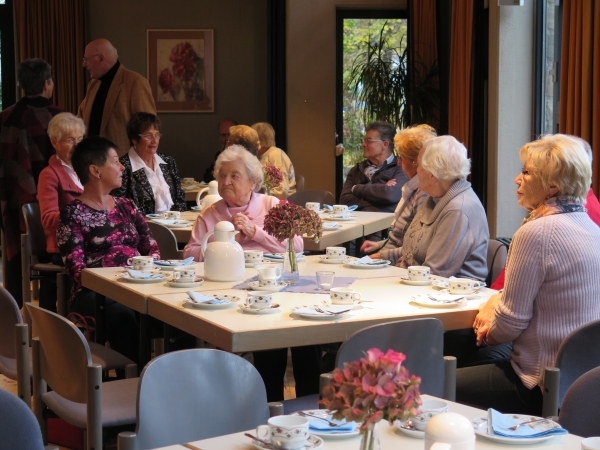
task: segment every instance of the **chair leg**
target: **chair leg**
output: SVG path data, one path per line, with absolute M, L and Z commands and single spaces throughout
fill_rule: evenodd
M 542 417 L 558 416 L 559 402 L 560 368 L 555 367 L 545 367 L 544 383 L 544 387 L 542 411 Z
M 103 445 L 102 432 L 102 410 L 101 406 L 102 392 L 102 367 L 98 364 L 89 364 L 87 372 L 87 388 L 88 392 L 87 413 L 87 450 L 101 450 Z
M 444 384 L 444 399 L 451 401 L 456 401 L 456 380 L 457 362 L 456 357 L 450 356 L 444 356 L 444 367 L 445 371 Z
M 133 432 L 125 431 L 118 434 L 117 448 L 120 450 L 137 450 L 136 442 L 137 444 L 137 435 Z
M 47 425 L 46 420 L 43 415 L 44 406 L 41 397 L 47 390 L 46 382 L 41 378 L 40 357 L 40 345 L 39 338 L 32 339 L 32 350 L 33 390 L 33 411 L 39 423 L 42 434 L 44 445 L 48 445 L 47 432 Z
M 284 406 L 282 402 L 270 402 L 268 403 L 269 409 L 269 413 L 270 417 L 272 417 L 285 414 L 284 413 Z
M 29 337 L 28 324 L 15 324 L 16 353 L 17 367 L 17 379 L 18 395 L 31 409 L 31 378 L 30 369 L 31 365 L 29 347 Z
M 23 234 L 21 236 L 21 251 L 22 281 L 22 300 L 24 306 L 27 303 L 31 302 L 31 243 L 29 239 L 29 235 Z

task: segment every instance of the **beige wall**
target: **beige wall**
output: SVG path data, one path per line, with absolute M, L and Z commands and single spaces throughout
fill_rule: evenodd
M 128 68 L 147 75 L 146 40 L 146 29 L 215 29 L 215 113 L 159 113 L 163 126 L 164 137 L 158 149 L 176 157 L 181 177 L 201 178 L 206 167 L 210 165 L 218 148 L 218 135 L 217 128 L 220 118 L 230 116 L 242 123 L 249 124 L 267 119 L 267 0 L 168 0 L 89 0 L 89 39 L 108 38 L 118 50 L 121 62 Z
M 335 159 L 334 155 L 335 135 L 335 30 L 336 8 L 353 9 L 406 9 L 406 0 L 287 0 L 287 91 L 288 151 L 296 172 L 306 177 L 306 189 L 323 189 L 335 192 Z

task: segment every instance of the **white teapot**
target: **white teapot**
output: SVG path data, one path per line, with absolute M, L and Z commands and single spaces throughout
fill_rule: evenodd
M 222 198 L 218 193 L 218 182 L 215 180 L 208 182 L 208 187 L 204 188 L 198 192 L 196 200 L 198 207 L 202 210 L 214 203 L 222 199 Z M 202 194 L 206 191 L 209 193 L 202 199 Z
M 245 272 L 245 265 L 244 252 L 240 244 L 235 241 L 234 236 L 240 231 L 235 231 L 232 223 L 227 221 L 221 221 L 216 224 L 214 231 L 207 232 L 203 238 L 201 248 L 204 259 L 204 278 L 211 281 L 237 281 L 243 279 Z M 214 234 L 214 241 L 207 245 L 207 241 Z

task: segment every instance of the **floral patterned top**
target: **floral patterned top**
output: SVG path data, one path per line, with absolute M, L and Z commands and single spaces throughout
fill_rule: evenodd
M 71 294 L 71 301 L 81 289 L 81 273 L 84 268 L 115 267 L 126 266 L 128 258 L 141 255 L 152 256 L 156 259 L 160 259 L 159 246 L 153 238 L 144 217 L 131 199 L 114 197 L 115 208 L 107 213 L 103 213 L 86 205 L 77 199 L 61 210 L 60 221 L 57 231 L 57 242 L 68 274 L 73 283 Z

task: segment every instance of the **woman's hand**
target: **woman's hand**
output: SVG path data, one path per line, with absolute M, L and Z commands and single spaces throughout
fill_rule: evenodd
M 256 230 L 255 224 L 250 220 L 254 219 L 246 213 L 236 213 L 231 220 L 234 226 L 235 230 L 240 231 L 240 233 L 236 234 L 235 239 L 238 243 L 243 241 L 247 237 L 250 239 L 254 237 Z
M 490 297 L 486 303 L 480 306 L 479 311 L 473 324 L 473 327 L 477 337 L 477 345 L 480 346 L 484 344 L 483 341 L 486 336 L 495 313 L 495 308 L 502 296 L 501 292 Z
M 368 253 L 373 251 L 377 249 L 381 245 L 381 241 L 374 241 L 366 240 L 362 245 L 360 249 L 360 251 L 364 253 Z M 370 257 L 374 257 L 373 255 Z

